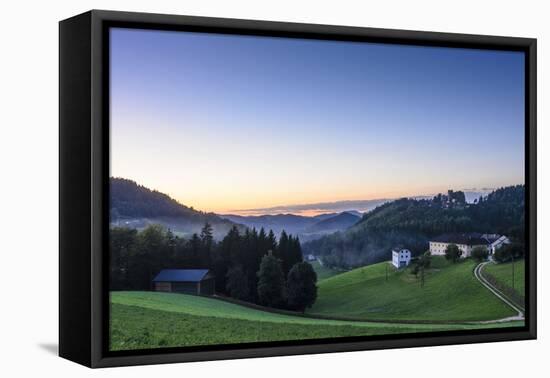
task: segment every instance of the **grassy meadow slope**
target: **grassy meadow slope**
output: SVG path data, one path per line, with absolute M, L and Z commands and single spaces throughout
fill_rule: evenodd
M 418 279 L 410 273 L 410 268 L 398 271 L 390 265 L 388 269 L 388 278 L 386 282 L 386 262 L 370 265 L 320 281 L 317 301 L 308 313 L 368 320 L 415 320 L 438 321 L 478 321 L 499 319 L 515 315 L 514 311 L 504 304 L 480 284 L 472 274 L 476 263 L 469 259 L 456 264 L 449 263 L 443 257 L 435 256 L 432 261 L 432 267 L 426 273 L 425 287 L 421 288 Z
M 322 265 L 317 261 L 312 261 L 310 263 L 315 271 L 316 272 L 318 281 L 320 281 L 341 273 L 341 271 L 338 271 Z
M 484 271 L 492 276 L 501 284 L 506 287 L 511 289 L 513 287 L 517 293 L 523 297 L 525 296 L 525 265 L 524 260 L 520 260 L 515 262 L 514 271 L 514 284 L 512 284 L 512 263 L 489 264 L 484 267 Z
M 278 314 L 257 310 L 210 298 L 168 293 L 144 292 L 111 292 L 111 350 L 126 350 L 163 347 L 224 344 L 284 340 L 297 340 L 351 336 L 360 336 L 445 330 L 513 326 L 518 323 L 481 325 L 471 324 L 436 325 L 424 324 L 399 324 L 329 320 Z

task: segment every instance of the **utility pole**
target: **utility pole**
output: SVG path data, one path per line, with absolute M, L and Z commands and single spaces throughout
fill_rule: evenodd
M 513 254 L 512 255 L 512 289 L 515 290 L 515 262 Z
M 387 283 L 388 279 L 388 262 L 385 266 L 385 280 Z

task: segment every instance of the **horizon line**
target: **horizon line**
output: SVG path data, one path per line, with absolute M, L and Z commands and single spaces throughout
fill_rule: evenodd
M 222 211 L 210 211 L 198 209 L 194 205 L 186 204 L 169 193 L 143 185 L 132 179 L 116 176 L 110 176 L 110 179 L 121 179 L 131 181 L 137 185 L 166 195 L 177 202 L 181 205 L 206 213 L 210 213 L 218 215 L 254 216 L 271 215 L 288 215 L 311 216 L 324 214 L 339 213 L 350 211 L 356 211 L 360 213 L 365 213 L 386 202 L 392 201 L 405 198 L 412 199 L 424 199 L 431 198 L 439 194 L 445 194 L 445 192 L 429 193 L 390 197 L 378 197 L 370 199 L 350 199 L 331 201 L 282 204 L 266 207 L 238 209 L 230 209 Z M 461 191 L 466 193 L 485 192 L 489 193 L 503 187 L 521 185 L 525 184 L 513 184 L 490 188 L 490 187 L 458 189 L 448 189 L 446 190 Z M 344 207 L 351 204 L 356 206 Z

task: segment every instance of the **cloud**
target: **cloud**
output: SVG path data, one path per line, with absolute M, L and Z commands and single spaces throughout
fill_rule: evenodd
M 356 211 L 364 213 L 369 211 L 384 203 L 395 200 L 395 198 L 388 198 L 384 199 L 360 200 L 346 200 L 330 202 L 325 202 L 304 204 L 284 205 L 261 208 L 238 209 L 227 212 L 236 215 L 250 216 L 263 215 L 290 214 L 302 215 L 307 216 L 311 216 L 328 213 L 337 213 L 347 211 Z M 485 196 L 495 189 L 490 188 L 470 188 L 463 189 L 467 202 L 471 203 L 480 196 Z M 408 198 L 420 200 L 433 198 L 437 193 L 428 194 L 413 196 L 408 196 Z
M 231 213 L 241 215 L 267 215 L 284 214 L 288 213 L 300 215 L 313 215 L 327 213 L 334 213 L 353 210 L 361 212 L 367 212 L 390 200 L 388 199 L 375 199 L 373 200 L 348 200 L 332 202 L 326 202 L 306 204 L 285 205 L 263 208 L 242 209 L 230 211 Z

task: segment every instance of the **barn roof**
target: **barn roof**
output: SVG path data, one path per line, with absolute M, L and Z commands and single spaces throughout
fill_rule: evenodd
M 153 282 L 198 282 L 202 281 L 209 271 L 208 269 L 165 269 L 160 271 L 158 275 L 153 279 Z

